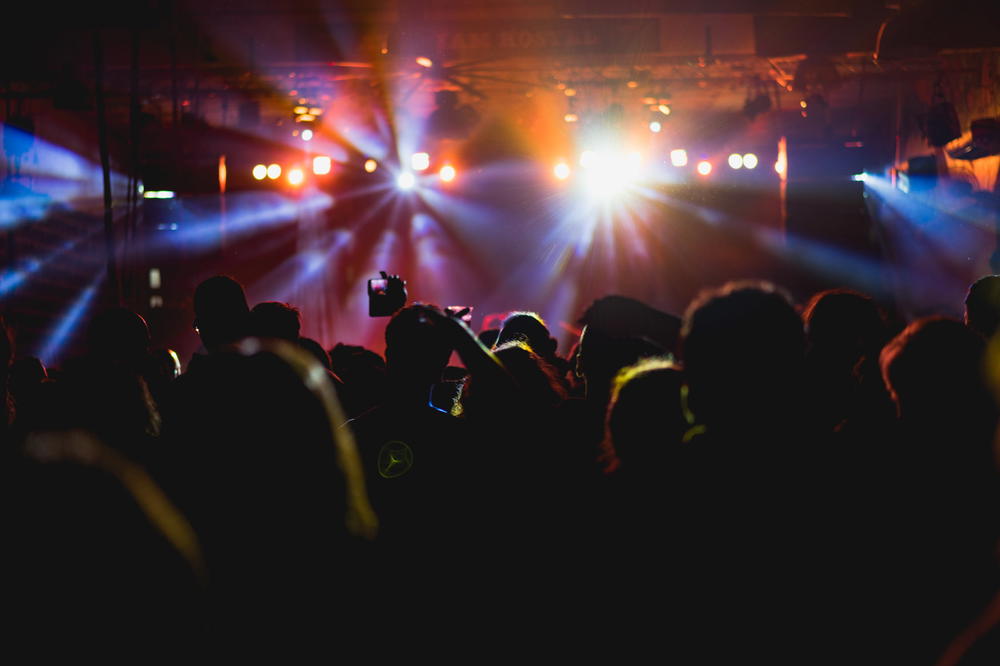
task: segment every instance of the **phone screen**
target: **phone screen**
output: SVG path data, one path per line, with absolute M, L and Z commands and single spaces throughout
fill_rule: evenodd
M 388 279 L 377 279 L 369 279 L 369 291 L 373 294 L 384 295 L 388 289 Z
M 456 314 L 461 311 L 466 309 L 469 311 L 461 317 L 462 321 L 468 324 L 471 323 L 472 318 L 472 314 L 473 306 L 447 306 L 446 310 L 452 314 Z

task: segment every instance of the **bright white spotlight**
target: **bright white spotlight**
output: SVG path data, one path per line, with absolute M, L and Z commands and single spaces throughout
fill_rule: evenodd
M 253 167 L 252 174 L 255 180 L 263 180 L 267 175 L 267 167 L 263 164 L 258 164 Z
M 267 178 L 274 180 L 280 177 L 282 170 L 280 165 L 273 163 L 268 166 L 266 172 Z
M 682 167 L 688 165 L 688 156 L 685 149 L 673 149 L 670 154 L 671 164 L 676 167 Z
M 785 160 L 779 158 L 774 164 L 774 168 L 775 172 L 779 174 L 783 174 L 786 170 L 787 164 Z
M 332 161 L 329 156 L 322 155 L 313 157 L 312 167 L 314 175 L 326 175 L 330 173 L 332 168 Z
M 579 165 L 585 169 L 591 168 L 597 164 L 599 156 L 595 151 L 589 150 L 585 150 L 580 154 Z
M 651 121 L 649 124 L 649 130 L 654 133 L 659 133 L 662 129 L 662 124 L 657 121 Z
M 297 187 L 303 183 L 305 178 L 303 170 L 300 168 L 296 167 L 289 170 L 287 177 L 289 184 Z
M 742 156 L 743 166 L 748 169 L 752 169 L 756 168 L 759 162 L 758 157 L 753 153 L 748 153 Z
M 711 163 L 706 160 L 701 160 L 697 165 L 696 169 L 699 174 L 706 176 L 710 174 L 713 168 Z
M 585 167 L 584 184 L 588 194 L 600 199 L 609 199 L 626 191 L 639 177 L 641 173 L 641 155 L 637 152 L 626 153 L 616 152 L 593 153 L 593 158 L 588 160 L 589 166 Z
M 451 165 L 445 165 L 440 169 L 439 173 L 440 179 L 444 182 L 448 183 L 453 181 L 456 177 L 457 173 L 456 169 Z
M 569 165 L 565 161 L 560 161 L 555 165 L 553 169 L 553 173 L 556 179 L 561 180 L 566 180 L 570 176 L 571 172 Z
M 666 104 L 659 104 L 657 108 L 663 115 L 671 115 L 671 108 Z
M 410 172 L 402 172 L 397 178 L 397 186 L 403 190 L 410 190 L 415 186 L 416 180 L 414 175 Z
M 175 192 L 166 190 L 144 190 L 143 197 L 147 199 L 170 199 L 175 198 Z
M 415 59 L 415 62 L 419 65 L 426 68 L 431 68 L 433 65 L 433 61 L 429 58 L 425 56 L 420 56 Z
M 374 159 L 370 158 L 365 161 L 364 166 L 364 170 L 368 173 L 373 173 L 378 167 L 378 162 Z
M 415 171 L 423 171 L 429 168 L 430 164 L 430 157 L 428 153 L 424 152 L 418 152 L 411 155 L 411 168 Z
M 730 168 L 734 169 L 739 169 L 744 166 L 744 162 L 743 157 L 739 154 L 734 153 L 728 156 L 728 164 Z
M 314 135 L 313 130 L 309 129 L 304 129 L 301 134 L 302 141 L 311 141 Z

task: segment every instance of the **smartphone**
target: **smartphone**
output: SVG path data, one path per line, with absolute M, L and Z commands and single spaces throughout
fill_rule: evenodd
M 473 307 L 471 306 L 447 306 L 446 309 L 448 313 L 452 314 L 456 314 L 464 310 L 468 311 L 461 318 L 461 320 L 467 324 L 471 324 Z
M 388 295 L 389 285 L 389 280 L 382 278 L 368 279 L 369 313 L 370 317 L 391 316 L 394 312 Z

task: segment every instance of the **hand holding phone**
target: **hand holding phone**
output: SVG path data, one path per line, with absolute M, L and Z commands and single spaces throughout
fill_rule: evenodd
M 380 271 L 381 278 L 368 279 L 369 316 L 376 317 L 391 316 L 406 304 L 407 295 L 405 287 L 406 283 L 397 275 L 389 275 L 384 271 Z

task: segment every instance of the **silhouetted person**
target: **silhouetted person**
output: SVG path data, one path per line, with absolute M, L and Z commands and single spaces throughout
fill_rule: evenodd
M 998 536 L 997 516 L 1000 494 L 993 443 L 997 422 L 997 406 L 985 383 L 984 338 L 956 320 L 934 317 L 916 321 L 885 346 L 881 356 L 883 375 L 899 411 L 901 430 L 897 441 L 896 478 L 890 477 L 897 511 L 895 521 L 889 525 L 901 553 L 895 558 L 900 620 L 899 635 L 910 637 L 896 654 L 915 664 L 933 664 L 950 641 L 982 612 L 1000 585 L 995 556 Z
M 199 284 L 194 295 L 195 327 L 207 352 L 211 353 L 220 347 L 237 341 L 250 334 L 250 320 L 249 309 L 243 288 L 238 282 L 227 276 L 213 276 Z
M 544 321 L 534 312 L 513 312 L 505 319 L 499 332 L 496 341 L 492 346 L 497 347 L 512 341 L 523 341 L 527 343 L 531 350 L 555 369 L 561 377 L 569 371 L 568 363 L 556 354 L 558 341 L 552 337 Z
M 165 422 L 166 452 L 159 468 L 166 489 L 174 496 L 203 543 L 211 583 L 213 623 L 218 647 L 248 655 L 260 645 L 312 652 L 330 638 L 323 628 L 346 623 L 339 639 L 354 641 L 369 611 L 357 605 L 366 597 L 357 589 L 374 581 L 362 566 L 355 536 L 368 533 L 357 503 L 367 506 L 360 466 L 346 464 L 358 459 L 349 431 L 337 427 L 343 418 L 330 385 L 316 380 L 319 364 L 291 342 L 250 338 L 204 357 L 196 371 L 185 373 L 176 382 L 172 417 Z M 307 603 L 314 596 L 330 604 Z
M 299 339 L 301 324 L 299 310 L 289 304 L 280 302 L 263 302 L 254 306 L 250 314 L 250 333 L 258 337 L 277 338 L 295 342 Z
M 386 395 L 386 365 L 384 360 L 376 353 L 363 347 L 338 343 L 329 353 L 331 368 L 344 382 L 347 388 L 344 407 L 350 417 L 355 417 L 380 403 Z
M 139 314 L 124 308 L 112 308 L 102 312 L 96 316 L 88 329 L 88 342 L 90 354 L 105 361 L 124 365 L 140 371 L 147 364 L 150 342 L 150 332 L 146 322 Z
M 886 420 L 892 417 L 891 403 L 882 383 L 878 360 L 879 353 L 890 336 L 883 313 L 870 297 L 845 289 L 818 292 L 808 302 L 803 313 L 807 338 L 806 361 L 806 377 L 810 399 L 810 411 L 816 426 L 825 430 L 832 430 L 853 420 L 861 428 L 874 421 Z
M 988 340 L 992 337 L 1000 326 L 1000 275 L 988 275 L 979 279 L 970 286 L 965 302 L 965 323 L 971 328 Z
M 820 509 L 827 493 L 815 443 L 803 426 L 802 376 L 805 342 L 802 321 L 784 292 L 767 282 L 736 282 L 703 292 L 690 303 L 685 316 L 681 347 L 688 392 L 687 403 L 703 433 L 691 440 L 691 492 L 686 501 L 693 512 L 678 540 L 677 556 L 685 558 L 692 572 L 685 582 L 693 614 L 705 613 L 704 623 L 692 629 L 702 631 L 716 621 L 715 631 L 734 637 L 727 645 L 710 645 L 714 655 L 706 664 L 732 659 L 731 646 L 739 645 L 744 658 L 764 658 L 777 663 L 794 663 L 818 641 L 827 641 L 831 620 L 824 615 L 823 599 L 831 594 L 824 579 L 815 573 L 833 565 L 825 561 L 826 516 Z M 705 603 L 718 594 L 727 598 L 726 610 Z M 834 649 L 821 658 L 836 661 Z

